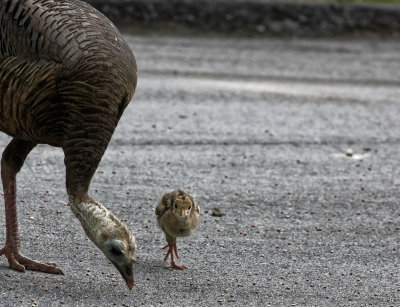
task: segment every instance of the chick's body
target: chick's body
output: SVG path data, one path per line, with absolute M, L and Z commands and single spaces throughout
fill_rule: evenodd
M 167 238 L 187 237 L 191 235 L 197 227 L 199 221 L 198 214 L 194 209 L 191 216 L 183 216 L 185 217 L 177 216 L 172 210 L 168 210 L 161 216 L 159 216 L 158 221 L 159 225 L 166 235 L 167 241 L 171 241 Z
M 166 238 L 168 244 L 162 248 L 164 249 L 168 247 L 168 251 L 164 259 L 165 262 L 169 255 L 171 255 L 171 264 L 165 268 L 172 268 L 183 269 L 187 267 L 178 265 L 174 262 L 173 252 L 179 258 L 177 253 L 176 240 L 177 237 L 186 237 L 191 235 L 197 227 L 199 223 L 200 209 L 193 197 L 189 194 L 180 190 L 175 190 L 163 195 L 155 211 L 160 228 L 164 231 Z

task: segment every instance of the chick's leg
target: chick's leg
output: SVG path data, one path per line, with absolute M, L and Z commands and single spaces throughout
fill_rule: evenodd
M 186 266 L 182 266 L 175 263 L 173 254 L 175 253 L 176 257 L 179 258 L 176 245 L 176 238 L 175 238 L 171 241 L 167 241 L 168 243 L 167 245 L 162 248 L 162 249 L 166 249 L 168 246 L 168 250 L 167 253 L 164 258 L 164 262 L 165 262 L 170 254 L 171 258 L 171 264 L 165 267 L 166 268 L 174 268 L 182 270 L 188 267 Z
M 16 175 L 21 168 L 27 155 L 37 144 L 13 138 L 3 153 L 1 161 L 1 175 L 3 186 L 5 205 L 6 227 L 6 241 L 5 245 L 0 251 L 0 257 L 3 253 L 7 257 L 10 267 L 18 271 L 24 272 L 26 269 L 58 274 L 63 274 L 63 272 L 52 263 L 42 263 L 26 258 L 20 254 L 20 242 L 18 230 L 16 199 Z

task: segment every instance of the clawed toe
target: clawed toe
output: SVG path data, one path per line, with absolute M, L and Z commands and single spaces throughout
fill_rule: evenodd
M 179 265 L 175 263 L 171 263 L 170 265 L 166 266 L 165 265 L 165 269 L 171 269 L 169 268 L 183 270 L 188 268 L 187 266 Z
M 15 259 L 14 254 L 7 255 L 6 253 L 6 256 L 8 260 L 8 262 L 11 268 L 20 272 L 25 272 L 25 267 L 22 265 Z
M 59 274 L 64 275 L 63 271 L 57 267 L 54 263 L 43 263 L 29 259 L 20 255 L 19 254 L 17 258 L 16 256 L 17 261 L 25 267 L 25 269 L 30 270 L 38 271 L 46 273 L 57 274 Z

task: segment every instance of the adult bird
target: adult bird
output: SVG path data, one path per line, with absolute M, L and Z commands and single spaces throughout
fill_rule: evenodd
M 22 256 L 18 231 L 16 201 L 16 176 L 30 151 L 39 143 L 62 147 L 65 156 L 66 185 L 70 206 L 82 225 L 87 235 L 103 252 L 119 271 L 130 289 L 134 286 L 133 272 L 136 255 L 136 246 L 134 237 L 127 227 L 103 206 L 88 196 L 90 182 L 124 110 L 133 96 L 137 82 L 136 63 L 132 52 L 115 26 L 102 14 L 86 3 L 76 0 L 0 0 L 0 130 L 11 136 L 12 140 L 3 152 L 1 160 L 1 175 L 5 200 L 6 238 L 5 246 L 0 251 L 0 255 L 5 255 L 11 268 L 20 271 L 31 270 L 59 274 L 63 273 L 55 264 L 38 262 Z

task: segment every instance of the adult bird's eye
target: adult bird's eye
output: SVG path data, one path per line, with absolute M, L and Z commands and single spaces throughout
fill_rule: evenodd
M 116 247 L 112 247 L 111 252 L 113 254 L 117 256 L 122 255 L 122 252 L 117 248 Z

